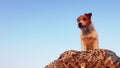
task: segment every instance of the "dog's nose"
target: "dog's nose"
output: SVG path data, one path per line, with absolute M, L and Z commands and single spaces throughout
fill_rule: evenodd
M 78 27 L 81 28 L 82 27 L 82 23 L 80 23 L 82 22 L 78 23 Z
M 81 22 L 77 25 L 81 26 L 82 23 Z

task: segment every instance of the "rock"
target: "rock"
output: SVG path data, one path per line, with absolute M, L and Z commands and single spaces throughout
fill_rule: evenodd
M 96 49 L 94 50 L 84 51 L 80 51 L 70 50 L 66 51 L 60 55 L 60 57 L 56 60 L 45 66 L 45 68 L 120 68 L 120 58 L 118 56 L 117 57 L 115 53 L 109 50 L 103 49 Z

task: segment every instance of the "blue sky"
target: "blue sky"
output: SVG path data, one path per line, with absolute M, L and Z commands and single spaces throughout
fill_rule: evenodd
M 83 13 L 93 12 L 92 21 L 99 35 L 99 47 L 104 49 L 108 49 L 114 51 L 119 57 L 120 55 L 120 48 L 119 44 L 120 40 L 120 12 L 120 0 L 98 0 L 100 1 L 94 0 L 45 0 L 1 0 L 0 3 L 0 68 L 44 68 L 45 65 L 58 58 L 61 53 L 67 50 L 81 50 L 80 37 L 79 38 L 80 31 L 77 26 L 76 18 L 80 15 L 85 14 Z

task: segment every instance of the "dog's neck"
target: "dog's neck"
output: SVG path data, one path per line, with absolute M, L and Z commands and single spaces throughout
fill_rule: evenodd
M 91 32 L 95 30 L 93 26 L 93 24 L 89 24 L 91 25 L 84 27 L 81 29 L 83 34 L 83 35 L 87 35 L 91 33 Z

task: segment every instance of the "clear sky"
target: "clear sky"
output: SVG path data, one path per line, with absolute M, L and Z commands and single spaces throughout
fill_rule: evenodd
M 85 14 L 83 13 L 93 12 L 92 21 L 99 35 L 99 47 L 104 49 L 108 49 L 114 51 L 119 57 L 120 55 L 120 5 L 120 0 L 0 0 L 0 68 L 44 68 L 45 65 L 58 58 L 60 54 L 67 50 L 81 50 L 80 37 L 80 31 L 77 26 L 76 18 L 80 15 Z

